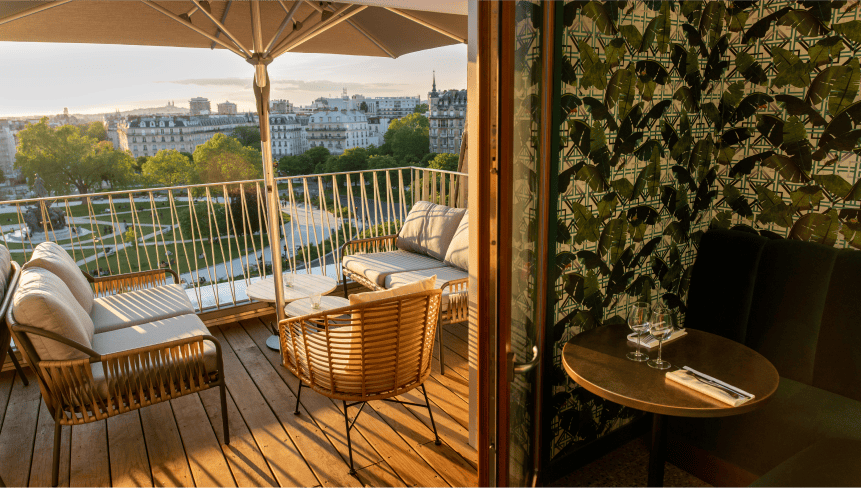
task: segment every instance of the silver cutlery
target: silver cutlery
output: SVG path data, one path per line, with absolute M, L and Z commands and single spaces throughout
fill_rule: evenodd
M 735 391 L 730 388 L 702 377 L 688 370 L 682 370 L 688 375 L 692 377 L 702 383 L 719 389 L 725 392 L 735 399 L 741 399 L 743 398 L 750 399 L 750 397 L 746 395 L 741 394 Z

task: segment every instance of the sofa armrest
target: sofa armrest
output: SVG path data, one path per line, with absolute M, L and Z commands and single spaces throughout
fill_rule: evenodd
M 383 249 L 390 249 L 394 247 L 398 234 L 389 235 L 369 238 L 351 240 L 342 245 L 340 251 L 340 255 L 343 260 L 344 256 L 358 253 L 379 252 Z
M 174 270 L 167 268 L 158 269 L 134 272 L 101 277 L 93 277 L 87 273 L 83 273 L 92 285 L 95 296 L 99 297 L 111 295 L 128 291 L 145 289 L 162 285 L 168 284 L 167 275 L 172 275 L 174 284 L 179 284 L 180 280 L 178 275 Z

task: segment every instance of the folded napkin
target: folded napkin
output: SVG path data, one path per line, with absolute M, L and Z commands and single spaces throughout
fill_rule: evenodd
M 748 395 L 749 398 L 744 397 L 736 399 L 720 387 L 710 385 L 703 382 L 690 375 L 684 368 L 676 371 L 666 373 L 667 379 L 692 389 L 734 407 L 739 406 L 755 398 L 755 396 L 737 388 L 730 387 L 741 394 Z M 724 386 L 730 386 L 720 381 L 697 372 L 698 375 L 704 376 L 707 381 L 711 381 Z
M 660 341 L 649 334 L 643 334 L 641 339 L 642 343 L 642 346 L 648 349 L 657 348 Z M 663 341 L 664 346 L 665 345 L 687 335 L 686 329 L 675 329 L 669 338 Z M 637 333 L 632 333 L 627 335 L 627 340 L 633 344 L 637 344 Z

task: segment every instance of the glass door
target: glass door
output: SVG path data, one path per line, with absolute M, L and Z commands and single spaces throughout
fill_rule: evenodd
M 538 479 L 541 373 L 541 352 L 547 307 L 547 266 L 549 251 L 549 222 L 554 221 L 548 214 L 551 191 L 550 150 L 552 146 L 552 61 L 553 2 L 501 2 L 500 18 L 499 111 L 499 237 L 498 356 L 501 360 L 497 377 L 498 421 L 497 484 L 501 486 L 532 486 Z

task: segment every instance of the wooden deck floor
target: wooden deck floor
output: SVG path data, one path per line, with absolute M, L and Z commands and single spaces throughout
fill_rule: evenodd
M 474 486 L 476 482 L 476 451 L 468 446 L 467 324 L 449 325 L 444 332 L 446 375 L 440 376 L 437 361 L 433 361 L 434 374 L 426 383 L 442 445 L 434 446 L 427 410 L 378 401 L 368 403 L 357 422 L 351 438 L 358 477 L 348 475 L 344 418 L 336 403 L 309 390 L 303 391 L 301 416 L 292 414 L 299 380 L 280 365 L 278 355 L 264 346 L 269 333 L 262 319 L 251 319 L 213 331 L 222 343 L 227 380 L 231 445 L 223 446 L 218 392 L 212 389 L 95 423 L 63 429 L 59 486 Z M 0 375 L 0 475 L 8 486 L 50 486 L 53 423 L 30 371 L 30 386 L 26 387 L 12 372 Z M 416 389 L 402 399 L 419 402 L 422 393 Z

